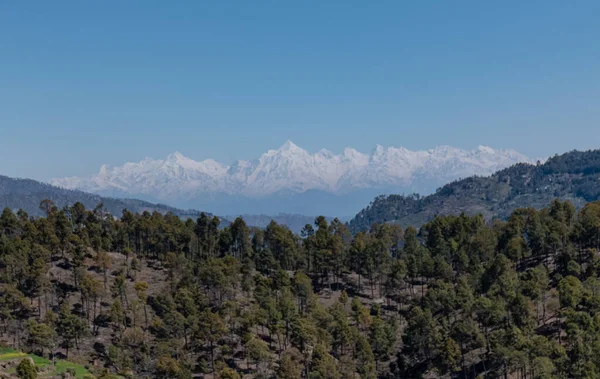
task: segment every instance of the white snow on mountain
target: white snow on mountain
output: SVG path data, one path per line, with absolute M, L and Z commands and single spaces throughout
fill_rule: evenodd
M 102 166 L 97 174 L 87 177 L 73 177 L 54 179 L 52 184 L 67 188 L 99 193 L 116 193 L 129 196 L 147 196 L 166 201 L 176 201 L 196 198 L 203 195 L 221 194 L 260 198 L 280 192 L 299 193 L 315 190 L 336 194 L 342 194 L 362 189 L 383 189 L 394 191 L 418 190 L 422 192 L 431 192 L 437 187 L 455 179 L 476 175 L 486 175 L 519 162 L 532 162 L 529 158 L 513 150 L 495 149 L 483 146 L 470 151 L 448 146 L 441 146 L 430 150 L 412 151 L 402 147 L 398 148 L 377 146 L 369 155 L 347 147 L 342 154 L 338 155 L 324 149 L 312 154 L 288 141 L 277 150 L 269 150 L 256 160 L 248 161 L 239 161 L 231 165 L 226 165 L 213 160 L 195 161 L 177 152 L 170 155 L 165 160 L 147 158 L 137 163 L 129 163 L 116 167 Z

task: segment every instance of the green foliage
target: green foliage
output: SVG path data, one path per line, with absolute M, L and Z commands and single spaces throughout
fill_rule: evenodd
M 4 361 L 19 360 L 19 364 L 23 359 L 33 363 L 38 372 L 43 372 L 42 376 L 57 376 L 65 373 L 68 369 L 74 371 L 73 377 L 78 378 L 82 378 L 89 377 L 90 375 L 89 371 L 84 367 L 75 363 L 62 360 L 56 360 L 53 367 L 52 362 L 45 358 L 33 354 L 29 354 L 17 351 L 13 349 L 5 348 L 0 348 L 0 361 Z
M 236 371 L 228 367 L 223 369 L 219 371 L 218 378 L 221 379 L 241 379 L 241 377 Z
M 182 366 L 180 362 L 173 358 L 168 356 L 161 356 L 158 360 L 156 364 L 156 373 L 157 377 L 162 378 L 169 378 L 186 379 L 191 378 L 191 374 L 186 368 Z
M 343 223 L 319 217 L 299 235 L 273 222 L 264 230 L 249 228 L 241 218 L 221 229 L 218 220 L 205 214 L 187 222 L 172 214 L 124 212 L 119 220 L 107 214 L 101 205 L 88 211 L 80 203 L 60 210 L 49 201 L 42 204 L 44 219 L 4 210 L 0 217 L 0 327 L 8 339 L 42 355 L 59 352 L 79 361 L 89 361 L 94 356 L 105 369 L 99 376 L 186 378 L 203 374 L 231 379 L 244 375 L 266 378 L 425 377 L 466 375 L 548 377 L 595 377 L 600 370 L 600 296 L 597 203 L 591 203 L 577 213 L 573 205 L 555 200 L 546 210 L 517 209 L 503 222 L 486 223 L 482 216 L 438 216 L 418 229 L 384 224 L 370 225 L 367 230 L 351 235 Z M 57 360 L 55 374 L 73 370 L 78 378 L 88 373 L 83 366 Z M 48 367 L 50 360 L 33 356 L 35 366 Z M 14 359 L 26 357 L 25 353 L 8 353 Z
M 333 357 L 329 354 L 322 345 L 317 346 L 313 355 L 313 362 L 309 376 L 310 379 L 340 379 L 341 377 L 335 361 Z
M 285 354 L 282 358 L 281 362 L 277 371 L 277 377 L 283 379 L 302 379 L 301 367 L 299 363 L 289 354 Z
M 572 308 L 576 308 L 583 299 L 585 292 L 584 288 L 581 282 L 576 277 L 572 276 L 568 276 L 561 280 L 559 286 L 560 302 L 563 307 Z
M 56 333 L 52 327 L 48 325 L 43 323 L 38 323 L 36 320 L 32 319 L 28 321 L 27 327 L 28 337 L 27 342 L 32 349 L 40 349 L 42 353 L 46 349 L 52 349 L 55 345 Z
M 21 379 L 33 379 L 37 378 L 38 374 L 35 366 L 31 359 L 27 357 L 21 360 L 16 369 L 17 376 Z

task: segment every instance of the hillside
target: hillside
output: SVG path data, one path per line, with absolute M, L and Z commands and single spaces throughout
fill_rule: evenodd
M 157 204 L 135 199 L 118 199 L 101 196 L 77 190 L 70 190 L 29 179 L 18 179 L 0 175 L 0 208 L 22 209 L 32 216 L 40 216 L 45 213 L 38 207 L 43 199 L 51 199 L 58 208 L 80 202 L 87 208 L 92 209 L 101 203 L 107 211 L 116 216 L 120 216 L 125 208 L 136 213 L 157 211 L 163 213 L 171 212 L 181 217 L 198 217 L 200 211 L 178 209 L 162 204 Z
M 264 230 L 250 228 L 240 219 L 221 230 L 207 219 L 196 224 L 171 215 L 124 213 L 120 219 L 78 206 L 61 209 L 52 206 L 46 217 L 28 218 L 4 209 L 0 219 L 0 378 L 38 366 L 38 378 L 51 378 L 68 371 L 76 377 L 106 379 L 131 378 L 215 379 L 270 378 L 288 379 L 395 378 L 598 378 L 600 349 L 600 288 L 599 275 L 600 202 L 587 203 L 578 213 L 571 203 L 555 201 L 545 210 L 519 209 L 507 221 L 491 226 L 480 217 L 455 216 L 437 217 L 419 230 L 383 224 L 352 236 L 344 224 L 319 218 L 302 237 L 273 222 Z M 36 378 L 33 371 L 19 377 Z
M 13 210 L 22 209 L 32 216 L 41 216 L 45 214 L 39 207 L 42 200 L 49 199 L 59 208 L 79 202 L 89 209 L 95 208 L 98 204 L 102 203 L 107 211 L 115 216 L 120 216 L 125 208 L 134 213 L 152 212 L 157 211 L 163 214 L 170 212 L 180 217 L 196 219 L 202 211 L 194 210 L 184 210 L 162 204 L 157 204 L 137 199 L 120 199 L 102 196 L 82 191 L 66 189 L 29 179 L 22 179 L 12 178 L 0 175 L 0 209 L 9 208 Z M 280 224 L 287 225 L 293 232 L 298 232 L 307 224 L 313 224 L 315 217 L 296 214 L 278 214 L 273 216 L 263 215 L 242 214 L 243 218 L 248 225 L 264 228 L 273 220 Z M 228 226 L 230 221 L 240 216 L 225 216 L 221 221 L 221 226 Z
M 600 199 L 600 150 L 582 152 L 576 151 L 553 157 L 543 164 L 536 165 L 521 163 L 497 172 L 488 177 L 474 176 L 445 185 L 429 196 L 413 195 L 409 196 L 393 195 L 377 197 L 369 206 L 358 213 L 349 223 L 350 229 L 354 231 L 365 230 L 372 224 L 381 222 L 396 223 L 405 226 L 419 226 L 431 220 L 437 215 L 455 215 L 463 212 L 469 215 L 481 214 L 487 219 L 506 219 L 513 210 L 522 207 L 544 208 L 555 198 L 571 201 L 578 209 L 587 202 Z
M 120 216 L 125 208 L 134 213 L 152 212 L 157 211 L 163 214 L 170 212 L 180 217 L 196 219 L 202 211 L 194 210 L 184 210 L 162 204 L 157 204 L 137 199 L 120 199 L 102 196 L 82 191 L 66 189 L 29 179 L 22 179 L 12 178 L 0 175 L 0 209 L 9 208 L 13 210 L 22 209 L 32 216 L 41 216 L 45 214 L 39 207 L 42 200 L 49 199 L 59 208 L 79 202 L 89 209 L 95 208 L 98 204 L 102 203 L 107 211 L 115 216 Z M 307 224 L 313 224 L 315 217 L 296 214 L 278 214 L 273 216 L 245 214 L 241 215 L 248 225 L 264 228 L 273 220 L 280 224 L 286 225 L 293 231 L 298 232 Z M 221 226 L 229 226 L 229 220 L 234 220 L 237 216 L 225 216 L 221 221 Z

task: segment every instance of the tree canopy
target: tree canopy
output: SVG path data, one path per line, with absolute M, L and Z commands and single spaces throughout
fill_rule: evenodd
M 274 221 L 264 229 L 249 228 L 241 217 L 223 228 L 219 219 L 203 214 L 195 220 L 181 218 L 173 214 L 125 212 L 117 219 L 100 206 L 88 210 L 80 203 L 61 208 L 43 201 L 44 217 L 30 217 L 24 212 L 5 209 L 0 216 L 0 334 L 17 348 L 51 358 L 58 354 L 94 363 L 98 377 L 123 376 L 171 378 L 189 378 L 198 373 L 225 378 L 249 376 L 259 378 L 385 378 L 452 377 L 595 378 L 600 370 L 600 255 L 600 203 L 589 203 L 578 212 L 572 204 L 556 200 L 546 209 L 518 208 L 504 221 L 486 222 L 482 216 L 439 216 L 418 228 L 376 223 L 366 230 L 352 235 L 343 222 L 318 217 L 298 235 Z M 24 362 L 19 377 L 36 377 Z

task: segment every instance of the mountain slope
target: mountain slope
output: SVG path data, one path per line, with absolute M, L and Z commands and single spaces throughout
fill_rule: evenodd
M 200 212 L 192 210 L 183 210 L 160 204 L 155 204 L 135 199 L 117 199 L 105 197 L 76 190 L 65 189 L 28 179 L 17 179 L 0 175 L 0 210 L 7 207 L 14 210 L 23 209 L 31 216 L 40 216 L 44 214 L 39 207 L 40 202 L 45 199 L 51 199 L 57 207 L 61 208 L 66 205 L 71 205 L 78 201 L 82 203 L 87 209 L 92 209 L 100 203 L 113 215 L 120 216 L 123 210 L 127 209 L 133 212 L 156 211 L 162 213 L 171 212 L 181 217 L 197 217 Z
M 438 215 L 457 214 L 464 212 L 470 215 L 481 213 L 486 219 L 506 218 L 512 210 L 521 207 L 530 207 L 541 208 L 546 206 L 555 198 L 572 201 L 576 207 L 580 207 L 587 202 L 600 199 L 600 150 L 581 152 L 575 151 L 551 158 L 543 164 L 535 165 L 521 163 L 497 172 L 488 177 L 474 176 L 445 185 L 433 194 L 424 197 L 395 195 L 377 197 L 369 206 L 358 213 L 348 224 L 353 231 L 365 230 L 374 222 L 390 222 L 405 225 L 420 226 Z
M 225 165 L 213 160 L 198 162 L 177 153 L 171 154 L 164 160 L 145 159 L 137 163 L 128 163 L 118 167 L 102 166 L 98 173 L 89 177 L 72 177 L 52 180 L 54 185 L 70 189 L 77 189 L 114 197 L 135 197 L 166 202 L 173 205 L 198 208 L 205 208 L 213 198 L 215 203 L 224 198 L 226 205 L 233 198 L 246 199 L 264 199 L 275 195 L 286 198 L 312 191 L 342 196 L 359 191 L 376 189 L 378 193 L 393 191 L 411 193 L 417 191 L 426 193 L 451 180 L 476 174 L 485 175 L 518 162 L 529 162 L 530 158 L 511 150 L 497 150 L 481 146 L 471 151 L 444 146 L 424 151 L 411 151 L 404 148 L 398 148 L 377 146 L 369 155 L 347 147 L 342 154 L 337 155 L 323 149 L 314 155 L 288 141 L 277 150 L 270 150 L 257 159 L 249 161 L 239 161 L 231 165 Z M 301 201 L 290 205 L 290 209 L 280 209 L 276 212 L 294 213 L 308 204 Z M 237 208 L 229 213 L 258 213 L 254 210 Z M 220 213 L 228 213 L 225 205 L 211 210 Z M 341 208 L 335 215 L 347 215 L 348 211 Z
M 45 216 L 44 212 L 39 208 L 40 202 L 45 199 L 51 199 L 57 207 L 61 208 L 66 205 L 71 205 L 78 201 L 82 203 L 87 209 L 92 209 L 101 203 L 112 214 L 119 217 L 125 209 L 139 213 L 146 211 L 152 212 L 157 211 L 163 214 L 170 212 L 184 218 L 190 217 L 197 218 L 201 212 L 196 210 L 184 210 L 161 204 L 156 204 L 136 199 L 117 199 L 98 195 L 76 190 L 68 190 L 33 180 L 12 178 L 0 175 L 0 211 L 7 207 L 14 210 L 22 209 L 32 216 Z M 295 214 L 279 214 L 274 216 L 242 214 L 241 216 L 249 226 L 264 228 L 273 220 L 282 225 L 286 225 L 295 232 L 299 232 L 306 224 L 313 224 L 315 217 Z M 239 215 L 221 217 L 221 226 L 229 225 L 229 220 L 235 219 Z

